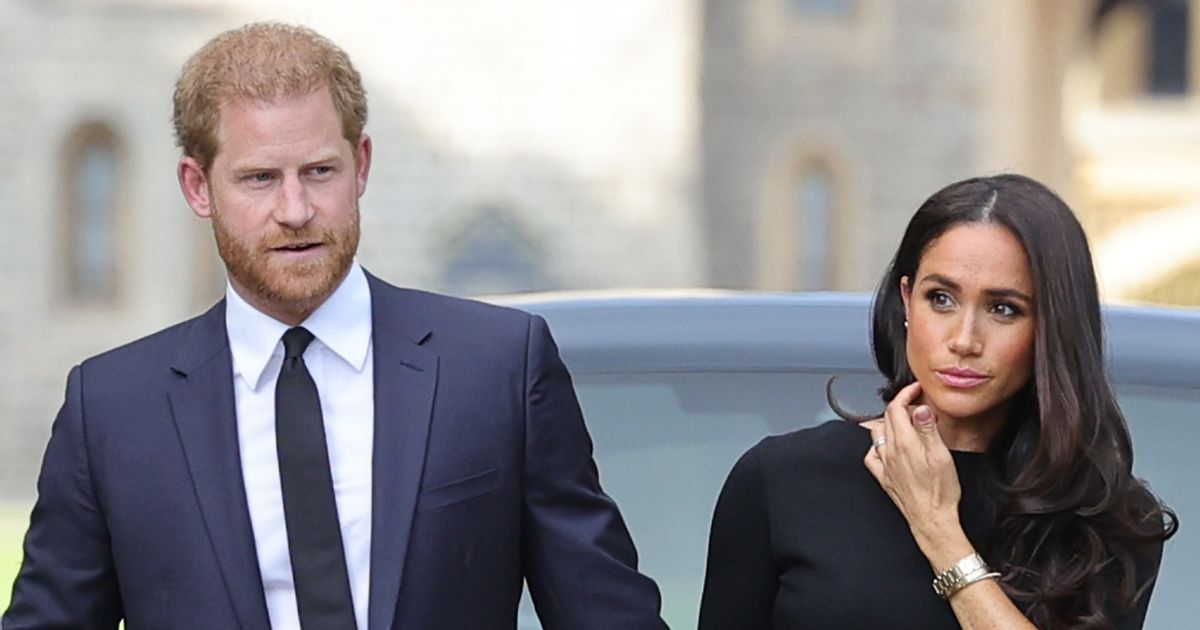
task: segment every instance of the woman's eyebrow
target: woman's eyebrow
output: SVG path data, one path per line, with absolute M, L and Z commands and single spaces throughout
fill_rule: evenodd
M 1023 300 L 1030 303 L 1033 303 L 1033 297 L 1019 290 L 1011 288 L 988 288 L 983 292 L 992 297 L 1003 298 L 1014 298 Z M 935 283 L 946 287 L 954 291 L 961 291 L 962 287 L 958 282 L 944 275 L 937 273 L 932 273 L 922 277 L 917 284 L 923 284 L 929 282 Z

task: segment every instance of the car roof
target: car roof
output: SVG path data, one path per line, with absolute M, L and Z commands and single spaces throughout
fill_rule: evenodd
M 730 291 L 678 291 L 629 293 L 563 292 L 490 297 L 489 301 L 541 314 L 549 323 L 571 370 L 582 373 L 639 370 L 788 370 L 838 372 L 869 372 L 875 369 L 868 338 L 871 295 L 863 293 L 818 292 L 802 293 L 754 293 Z M 1111 374 L 1120 383 L 1192 387 L 1200 388 L 1200 310 L 1141 306 L 1106 306 L 1104 310 Z
M 555 294 L 544 298 L 535 294 L 504 303 L 545 316 L 572 370 L 599 371 L 637 367 L 649 369 L 716 369 L 753 370 L 802 369 L 873 371 L 874 367 L 867 338 L 867 297 L 853 294 L 725 294 L 607 296 Z

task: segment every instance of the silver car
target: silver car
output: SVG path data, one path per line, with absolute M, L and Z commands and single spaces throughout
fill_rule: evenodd
M 777 294 L 701 293 L 640 296 L 533 295 L 493 300 L 545 316 L 571 372 L 592 435 L 603 487 L 619 503 L 640 554 L 641 569 L 657 581 L 663 594 L 663 616 L 673 628 L 696 627 L 711 514 L 724 478 L 739 455 L 766 435 L 786 432 L 836 418 L 826 403 L 826 382 L 835 374 L 834 393 L 843 406 L 862 413 L 882 411 L 875 391 L 882 382 L 874 367 L 868 340 L 870 297 L 863 294 Z M 1200 310 L 1108 306 L 1105 311 L 1111 374 L 1134 438 L 1137 475 L 1150 481 L 1152 488 L 1177 511 L 1183 527 L 1168 543 L 1146 628 L 1190 628 L 1200 616 L 1200 600 L 1192 592 L 1200 577 L 1200 495 L 1186 479 L 1200 445 Z M 527 599 L 520 616 L 522 629 L 539 627 Z

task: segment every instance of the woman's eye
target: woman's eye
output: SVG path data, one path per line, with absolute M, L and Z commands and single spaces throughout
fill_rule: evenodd
M 927 298 L 931 305 L 937 310 L 943 310 L 949 308 L 953 305 L 953 301 L 949 295 L 942 291 L 932 291 L 927 294 Z
M 1012 304 L 1006 303 L 998 303 L 993 306 L 993 311 L 1002 317 L 1011 319 L 1018 316 L 1023 312 L 1019 308 Z

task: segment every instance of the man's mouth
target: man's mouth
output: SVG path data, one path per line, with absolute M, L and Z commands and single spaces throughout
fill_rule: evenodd
M 269 253 L 274 256 L 285 262 L 304 262 L 313 260 L 322 255 L 323 249 L 325 244 L 321 241 L 302 241 L 298 242 L 286 243 L 269 248 Z
M 273 250 L 278 251 L 300 252 L 309 250 L 320 246 L 321 242 L 300 242 L 298 243 L 290 243 L 272 248 Z

